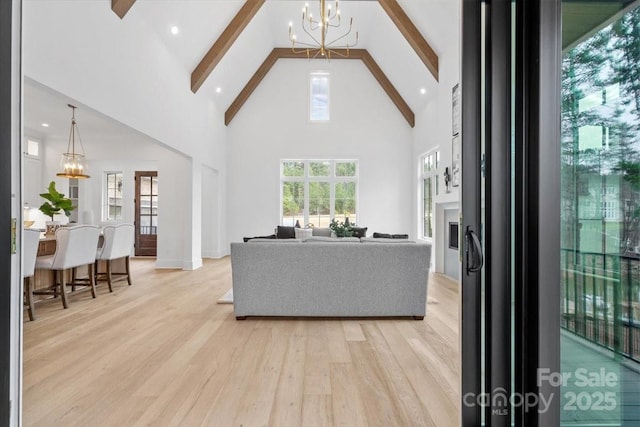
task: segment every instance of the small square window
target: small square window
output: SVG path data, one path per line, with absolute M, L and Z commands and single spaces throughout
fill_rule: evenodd
M 36 157 L 40 156 L 39 155 L 39 142 L 37 141 L 32 140 L 28 139 L 27 142 L 26 153 L 31 156 Z

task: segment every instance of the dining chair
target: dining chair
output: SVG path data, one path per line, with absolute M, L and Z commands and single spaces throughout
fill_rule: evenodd
M 34 277 L 36 260 L 40 238 L 40 231 L 32 229 L 23 229 L 23 244 L 22 248 L 23 260 L 23 276 L 25 300 L 25 306 L 27 306 L 29 318 L 32 321 L 36 319 L 33 299 Z
M 37 257 L 35 268 L 55 271 L 55 277 L 53 285 L 48 289 L 33 291 L 33 294 L 57 295 L 59 285 L 63 307 L 68 309 L 68 304 L 66 292 L 66 284 L 67 270 L 86 265 L 88 269 L 88 282 L 86 286 L 90 286 L 92 297 L 96 298 L 94 270 L 95 255 L 100 233 L 99 227 L 90 225 L 80 225 L 60 228 L 56 231 L 56 252 L 52 255 Z
M 134 226 L 131 224 L 121 223 L 107 225 L 103 227 L 103 233 L 104 241 L 102 247 L 97 250 L 96 257 L 96 265 L 95 269 L 96 275 L 96 280 L 106 280 L 108 283 L 109 291 L 113 292 L 112 286 L 113 280 L 113 276 L 125 276 L 129 286 L 132 285 L 130 271 L 130 259 L 131 251 L 134 241 Z M 112 262 L 118 259 L 125 259 L 125 272 L 114 272 Z M 106 271 L 101 273 L 98 268 L 100 261 L 104 261 L 106 265 Z

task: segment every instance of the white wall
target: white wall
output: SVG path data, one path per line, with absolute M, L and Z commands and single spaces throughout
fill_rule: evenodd
M 390 99 L 361 62 L 352 60 L 315 61 L 297 60 L 279 60 L 242 108 L 229 127 L 228 166 L 228 241 L 241 241 L 242 237 L 270 234 L 279 222 L 280 159 L 357 159 L 359 163 L 359 198 L 358 225 L 368 227 L 368 232 L 412 233 L 411 211 L 412 185 L 410 171 L 412 167 L 412 130 Z M 308 92 L 309 72 L 323 70 L 331 72 L 331 122 L 322 124 L 309 122 L 307 118 L 309 97 Z
M 121 20 L 110 9 L 110 1 L 100 1 L 24 0 L 23 72 L 26 76 L 134 129 L 195 160 L 192 168 L 174 159 L 159 159 L 159 181 L 164 181 L 168 197 L 170 187 L 181 185 L 175 189 L 181 196 L 200 184 L 200 177 L 192 172 L 205 165 L 219 170 L 222 182 L 226 182 L 226 128 L 223 122 L 223 113 L 205 93 L 193 94 L 190 89 L 190 74 L 170 52 L 142 19 L 133 15 Z M 164 203 L 176 207 L 171 219 L 158 219 L 181 231 L 159 238 L 159 265 L 167 267 L 197 266 L 200 253 L 200 206 L 190 194 L 186 202 L 169 203 L 165 195 Z M 172 253 L 185 242 L 188 246 L 180 256 Z M 163 243 L 172 249 L 164 255 Z M 187 175 L 189 183 L 181 181 Z M 177 179 L 169 181 L 173 173 Z M 166 255 L 164 262 L 160 257 Z
M 202 167 L 202 195 L 201 199 L 202 219 L 202 257 L 207 258 L 218 258 L 222 256 L 226 253 L 226 246 L 222 243 L 227 241 L 221 225 L 221 211 L 224 210 L 225 203 L 220 197 L 221 192 L 219 175 L 218 171 L 207 167 Z
M 421 230 L 421 183 L 418 178 L 420 173 L 420 157 L 425 153 L 437 148 L 441 154 L 441 164 L 439 173 L 440 187 L 440 194 L 434 197 L 434 246 L 432 250 L 432 264 L 436 272 L 444 272 L 445 241 L 444 236 L 444 208 L 459 208 L 460 187 L 451 187 L 451 193 L 444 192 L 443 172 L 446 166 L 451 172 L 452 146 L 452 87 L 459 83 L 460 69 L 460 2 L 439 0 L 431 2 L 414 2 L 405 0 L 401 2 L 404 9 L 413 14 L 428 13 L 430 25 L 419 25 L 424 21 L 417 21 L 416 23 L 423 35 L 427 38 L 439 55 L 439 84 L 428 93 L 429 101 L 424 109 L 416 113 L 416 126 L 414 132 L 413 167 L 414 192 L 412 214 L 412 219 L 416 233 Z

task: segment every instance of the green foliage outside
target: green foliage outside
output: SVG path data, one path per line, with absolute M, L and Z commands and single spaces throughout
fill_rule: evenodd
M 640 242 L 640 65 L 640 9 L 636 8 L 565 53 L 563 59 L 562 96 L 561 187 L 562 247 L 566 249 L 587 250 L 608 253 L 635 254 Z M 595 227 L 595 220 L 600 220 L 601 226 Z

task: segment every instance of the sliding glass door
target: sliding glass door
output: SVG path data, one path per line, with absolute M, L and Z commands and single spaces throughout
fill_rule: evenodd
M 640 11 L 638 1 L 518 0 L 494 0 L 485 2 L 463 1 L 463 59 L 462 66 L 463 214 L 464 246 L 462 290 L 462 372 L 461 413 L 463 426 L 633 426 L 640 425 Z
M 561 364 L 562 380 L 561 426 L 618 425 L 640 425 L 640 8 L 629 2 L 609 2 L 589 16 L 590 23 L 584 22 L 584 2 L 563 1 L 563 19 L 568 30 L 563 32 L 562 73 L 561 172 L 561 274 Z

